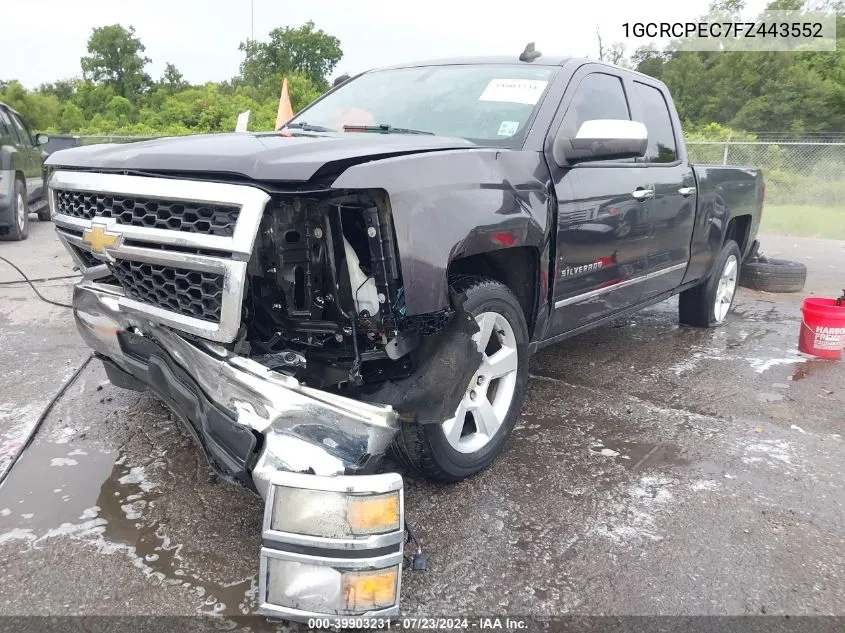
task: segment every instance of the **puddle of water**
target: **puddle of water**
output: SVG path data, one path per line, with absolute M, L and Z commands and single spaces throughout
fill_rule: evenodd
M 790 378 L 793 381 L 798 381 L 803 380 L 809 377 L 819 370 L 820 367 L 829 367 L 838 361 L 834 361 L 825 359 L 811 359 L 806 362 L 798 366 Z
M 144 575 L 163 585 L 177 585 L 194 592 L 204 602 L 198 613 L 236 616 L 254 612 L 257 594 L 257 576 L 228 583 L 211 582 L 185 570 L 180 555 L 182 545 L 172 542 L 164 525 L 149 515 L 162 491 L 156 483 L 154 470 L 163 463 L 154 460 L 145 466 L 128 466 L 124 455 L 87 446 L 74 451 L 68 443 L 45 442 L 36 443 L 17 464 L 0 491 L 0 544 L 12 541 L 20 541 L 37 548 L 53 537 L 70 537 L 91 545 L 104 555 L 122 551 Z
M 618 454 L 619 463 L 632 470 L 643 470 L 649 468 L 661 466 L 682 466 L 688 464 L 688 460 L 681 457 L 679 447 L 666 443 L 653 443 L 634 441 L 624 441 L 620 443 L 611 442 L 609 446 L 593 446 L 592 451 L 608 451 Z
M 779 402 L 784 400 L 785 396 L 782 394 L 774 392 L 758 392 L 755 397 L 762 403 L 767 404 Z

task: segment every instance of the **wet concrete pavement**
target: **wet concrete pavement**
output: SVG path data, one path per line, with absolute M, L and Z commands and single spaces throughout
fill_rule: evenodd
M 845 364 L 810 359 L 797 353 L 800 297 L 742 291 L 727 326 L 711 331 L 678 327 L 674 300 L 538 353 L 533 361 L 526 405 L 506 451 L 491 468 L 472 479 L 450 487 L 407 478 L 406 512 L 429 558 L 428 572 L 404 573 L 402 611 L 408 615 L 711 614 L 845 614 L 845 514 L 843 422 L 845 407 Z M 0 489 L 0 614 L 243 614 L 255 609 L 261 500 L 214 477 L 192 440 L 154 398 L 111 387 L 98 363 L 91 363 L 53 410 Z M 62 382 L 88 356 L 65 311 L 40 303 L 27 288 L 0 286 L 0 337 L 5 383 L 0 383 L 0 419 L 8 453 Z M 766 238 L 767 254 L 806 258 L 810 271 L 809 292 L 832 295 L 845 281 L 836 277 L 845 267 L 845 242 Z M 47 226 L 35 224 L 28 248 L 0 243 L 0 253 L 30 271 L 57 274 L 67 262 Z M 50 298 L 67 300 L 69 286 L 46 286 Z

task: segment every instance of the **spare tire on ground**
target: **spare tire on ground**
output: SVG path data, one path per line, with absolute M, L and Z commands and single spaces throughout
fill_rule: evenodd
M 805 286 L 807 270 L 803 264 L 789 260 L 770 258 L 763 255 L 759 255 L 747 261 L 742 265 L 739 282 L 743 286 L 755 290 L 778 293 L 800 292 Z

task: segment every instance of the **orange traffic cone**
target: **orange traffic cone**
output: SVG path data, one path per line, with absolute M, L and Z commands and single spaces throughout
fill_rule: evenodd
M 291 119 L 294 115 L 290 101 L 288 91 L 288 82 L 286 77 L 283 80 L 275 127 L 276 130 L 280 129 L 285 123 Z

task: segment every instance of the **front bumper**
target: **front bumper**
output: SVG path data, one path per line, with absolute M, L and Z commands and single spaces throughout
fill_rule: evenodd
M 75 287 L 73 302 L 77 325 L 84 340 L 102 357 L 110 380 L 118 386 L 150 390 L 172 409 L 197 439 L 215 470 L 225 478 L 255 489 L 266 501 L 261 555 L 260 612 L 296 620 L 321 615 L 392 615 L 398 612 L 399 580 L 395 582 L 395 604 L 363 612 L 319 613 L 298 607 L 294 598 L 289 604 L 273 604 L 268 597 L 280 594 L 267 584 L 274 582 L 268 570 L 279 560 L 292 561 L 284 570 L 318 566 L 355 571 L 401 567 L 403 539 L 402 479 L 397 473 L 366 476 L 390 445 L 398 428 L 397 414 L 391 407 L 365 403 L 307 387 L 296 380 L 207 342 L 193 342 L 121 305 L 121 298 L 95 282 L 86 279 Z M 315 534 L 281 532 L 271 529 L 277 507 L 273 500 L 279 486 L 318 491 L 335 490 L 350 496 L 382 495 L 386 489 L 399 490 L 399 525 L 385 533 L 343 538 Z

